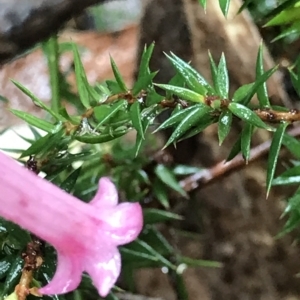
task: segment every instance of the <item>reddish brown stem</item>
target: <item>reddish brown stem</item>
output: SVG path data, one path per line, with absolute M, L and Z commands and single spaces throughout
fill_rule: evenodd
M 204 169 L 180 181 L 180 185 L 185 191 L 189 192 L 203 186 L 211 183 L 217 179 L 233 171 L 235 171 L 243 167 L 244 167 L 245 163 L 244 159 L 240 153 L 234 158 L 230 161 L 226 161 L 224 160 L 218 163 L 212 167 Z M 267 153 L 268 153 L 271 144 L 271 140 L 269 140 L 251 149 L 249 163 L 253 162 Z M 300 135 L 300 125 L 288 131 L 288 134 L 295 137 Z

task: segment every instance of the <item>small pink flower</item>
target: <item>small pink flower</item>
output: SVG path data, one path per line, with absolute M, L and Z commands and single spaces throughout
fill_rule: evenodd
M 118 204 L 118 193 L 112 182 L 107 178 L 101 178 L 99 182 L 99 189 L 93 200 L 88 204 L 81 201 L 49 182 L 39 177 L 19 165 L 9 157 L 0 152 L 0 216 L 18 224 L 54 246 L 57 251 L 58 259 L 56 272 L 51 282 L 39 290 L 41 294 L 62 294 L 76 289 L 81 280 L 82 271 L 86 271 L 91 277 L 101 296 L 105 297 L 115 283 L 120 273 L 121 264 L 120 255 L 117 246 L 131 242 L 137 237 L 142 228 L 142 211 L 139 203 L 124 203 Z

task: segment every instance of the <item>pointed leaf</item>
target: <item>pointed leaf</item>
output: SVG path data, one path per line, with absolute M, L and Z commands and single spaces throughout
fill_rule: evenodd
M 179 123 L 197 107 L 204 107 L 204 104 L 197 104 L 184 109 L 178 109 L 177 112 L 175 107 L 174 111 L 171 116 L 154 131 L 155 132 L 156 132 L 160 130 L 165 129 Z
M 258 77 L 255 82 L 251 89 L 250 89 L 248 94 L 243 100 L 241 103 L 247 106 L 254 95 L 257 91 L 260 86 L 265 82 L 277 71 L 278 67 L 279 66 L 276 66 L 271 69 L 267 71 Z
M 33 103 L 42 108 L 46 111 L 56 119 L 56 121 L 64 121 L 64 118 L 58 114 L 56 113 L 50 108 L 44 104 L 45 103 L 33 94 L 33 93 L 20 83 L 16 81 L 12 80 L 13 84 L 18 88 L 25 94 L 33 101 Z
M 149 208 L 143 210 L 144 216 L 144 223 L 147 224 L 153 224 L 170 221 L 179 220 L 179 221 L 183 220 L 183 217 L 179 215 L 168 211 L 151 208 Z
M 128 90 L 124 81 L 116 64 L 111 56 L 110 55 L 110 60 L 112 69 L 116 80 L 121 90 L 121 91 L 125 92 L 129 91 Z
M 257 92 L 257 96 L 259 101 L 260 107 L 261 108 L 270 108 L 270 106 L 267 88 L 266 82 L 264 82 L 258 87 Z M 263 61 L 264 61 L 263 56 L 263 44 L 261 41 L 259 48 L 256 64 L 256 78 L 258 78 L 264 74 L 264 70 Z
M 229 133 L 231 128 L 232 118 L 232 113 L 228 110 L 224 110 L 221 114 L 219 118 L 218 125 L 218 129 L 219 145 L 221 145 Z
M 188 100 L 194 102 L 199 102 L 203 103 L 204 101 L 204 96 L 193 91 L 185 88 L 174 86 L 166 84 L 154 84 L 157 86 L 167 91 L 171 92 L 181 98 L 185 100 Z
M 109 111 L 106 106 L 103 114 L 103 109 L 101 105 L 94 108 L 94 112 L 95 116 L 98 120 L 100 120 L 95 129 L 95 130 L 99 128 L 100 126 L 106 122 L 111 118 L 116 115 L 117 112 L 122 109 L 126 107 L 128 103 L 127 102 L 126 100 L 121 100 L 116 102 L 109 107 Z M 105 112 L 105 116 L 104 114 Z
M 12 263 L 12 260 L 10 256 L 8 256 L 6 257 L 1 259 L 0 262 L 0 279 L 3 279 L 6 275 L 9 270 Z
M 178 181 L 176 179 L 173 173 L 168 168 L 163 165 L 159 164 L 161 165 L 156 166 L 155 171 L 155 173 L 159 179 L 169 187 L 177 192 L 181 195 L 186 198 L 188 198 L 188 196 L 187 194 L 180 185 Z
M 207 91 L 206 87 L 202 85 L 194 74 L 195 73 L 191 71 L 189 64 L 174 58 L 165 54 L 172 63 L 175 68 L 179 74 L 183 77 L 189 88 L 196 92 L 201 94 L 204 95 L 208 92 Z
M 254 85 L 254 83 L 249 83 L 251 84 L 246 84 L 238 88 L 235 92 L 232 98 L 232 101 L 235 102 L 242 102 L 246 97 L 249 93 L 253 87 Z
M 12 263 L 5 280 L 4 285 L 0 294 L 1 298 L 5 295 L 15 287 L 21 275 L 21 273 L 23 266 L 23 259 L 18 255 Z
M 193 68 L 189 64 L 185 62 L 174 54 L 174 53 L 171 52 L 171 55 L 173 59 L 190 73 L 194 75 L 197 80 L 200 84 L 201 85 L 205 87 L 207 91 L 211 94 L 214 94 L 215 92 L 215 91 L 211 86 L 204 78 L 201 74 L 200 74 Z
M 198 267 L 219 268 L 220 268 L 223 266 L 222 263 L 215 261 L 206 260 L 194 259 L 188 257 L 182 256 L 181 258 L 180 256 L 180 261 L 185 264 L 189 266 Z
M 219 4 L 224 16 L 226 17 L 228 13 L 230 2 L 230 0 L 219 0 Z
M 73 189 L 80 174 L 81 170 L 81 168 L 79 168 L 75 170 L 59 185 L 60 187 L 60 188 L 70 194 Z
M 164 147 L 165 148 L 177 140 L 190 129 L 194 126 L 200 121 L 202 117 L 210 113 L 211 112 L 211 108 L 207 106 L 202 106 L 204 107 L 197 107 L 186 116 L 175 129 Z
M 217 80 L 218 74 L 218 69 L 214 60 L 210 51 L 208 51 L 209 60 L 210 64 L 210 67 L 212 78 L 214 85 L 215 88 L 218 92 L 217 84 L 218 86 L 218 78 Z
M 122 91 L 117 82 L 112 80 L 106 80 L 105 82 L 110 92 L 110 94 L 117 94 L 122 93 Z
M 217 120 L 217 119 L 209 114 L 203 116 L 195 128 L 192 128 L 185 133 L 186 134 L 183 134 L 178 141 L 179 142 L 185 139 L 187 139 L 193 136 L 198 134 L 204 130 L 209 126 L 218 121 Z
M 207 6 L 206 0 L 198 0 L 200 4 L 201 4 L 205 11 L 206 11 L 206 4 Z
M 239 154 L 241 150 L 241 142 L 242 136 L 240 135 L 236 142 L 234 144 L 226 160 L 226 161 L 230 161 L 231 160 Z
M 149 65 L 150 59 L 152 55 L 154 48 L 155 43 L 153 43 L 148 47 L 145 46 L 144 49 L 141 60 L 140 64 L 138 77 L 137 81 L 144 76 L 146 76 L 150 74 Z
M 143 135 L 142 136 L 139 132 L 137 135 L 135 147 L 135 152 L 134 150 L 135 156 L 136 158 L 138 154 L 145 139 L 144 137 L 147 130 L 150 124 L 153 122 L 154 118 L 155 117 L 151 117 L 147 116 L 149 117 L 144 117 L 141 122 Z
M 296 176 L 300 175 L 300 165 L 295 165 L 297 166 L 288 169 L 279 176 L 281 177 L 287 177 Z
M 300 146 L 300 141 L 294 137 L 291 136 L 287 134 L 285 134 L 282 141 L 283 145 L 297 158 L 300 159 L 300 150 L 299 152 Z
M 87 82 L 86 77 L 85 71 L 82 64 L 79 54 L 77 46 L 73 43 L 73 49 L 74 63 L 75 71 L 76 83 L 80 99 L 85 108 L 89 108 L 90 106 L 88 89 L 86 83 Z
M 293 7 L 282 11 L 268 22 L 267 23 L 265 26 L 272 26 L 286 24 L 295 22 L 300 20 L 300 7 Z
M 275 172 L 276 167 L 279 153 L 281 146 L 281 145 L 285 131 L 289 123 L 285 122 L 279 125 L 275 133 L 274 134 L 270 148 L 268 160 L 267 173 L 267 178 L 266 182 L 267 186 L 267 198 L 269 194 Z
M 268 130 L 272 130 L 272 127 L 269 126 L 262 121 L 255 113 L 245 106 L 241 104 L 232 102 L 233 103 L 230 103 L 228 107 L 231 112 L 238 117 L 243 120 L 257 127 L 262 128 Z
M 228 99 L 229 85 L 229 80 L 228 73 L 225 56 L 223 52 L 218 66 L 217 81 L 217 85 L 216 87 L 220 96 L 224 99 Z
M 144 129 L 142 125 L 141 108 L 141 103 L 138 101 L 136 101 L 131 105 L 130 110 L 130 115 L 133 126 L 144 141 L 145 138 L 144 135 Z
M 54 139 L 55 143 L 62 137 L 60 134 L 57 134 L 53 135 L 52 133 L 48 133 L 48 134 L 36 140 L 29 148 L 24 151 L 23 152 L 20 158 L 21 158 L 36 154 L 38 153 L 45 148 L 45 145 L 49 146 L 50 145 L 51 145 Z
M 155 178 L 154 182 L 152 186 L 153 193 L 154 195 L 157 199 L 160 204 L 166 209 L 170 209 L 170 205 L 169 200 L 167 188 L 165 184 L 158 178 Z
M 42 119 L 40 119 L 32 115 L 22 111 L 11 109 L 9 110 L 16 116 L 23 120 L 29 124 L 47 132 L 54 132 L 56 128 L 56 126 Z
M 140 93 L 144 88 L 144 90 L 148 89 L 150 84 L 152 84 L 152 81 L 154 77 L 155 77 L 158 72 L 153 72 L 148 75 L 143 76 L 138 79 L 135 83 L 134 86 L 131 91 L 134 96 L 138 95 L 138 93 Z
M 299 34 L 300 30 L 300 21 L 296 22 L 291 26 L 284 30 L 275 38 L 271 41 L 272 43 L 279 40 L 290 36 L 297 35 Z
M 242 131 L 241 140 L 241 152 L 246 163 L 247 165 L 250 157 L 251 144 L 251 140 L 253 131 L 253 125 L 246 123 Z
M 300 175 L 298 176 L 282 177 L 280 176 L 274 179 L 272 183 L 272 186 L 283 185 L 299 184 L 300 182 Z

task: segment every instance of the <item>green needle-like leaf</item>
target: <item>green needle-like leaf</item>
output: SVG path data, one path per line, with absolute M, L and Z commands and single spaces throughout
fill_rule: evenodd
M 183 217 L 179 215 L 168 211 L 157 209 L 151 208 L 147 208 L 149 209 L 144 209 L 143 214 L 144 212 L 144 223 L 147 224 L 154 224 L 169 221 L 179 220 L 183 220 Z
M 219 4 L 224 16 L 226 17 L 227 16 L 230 4 L 230 0 L 219 0 Z
M 128 90 L 124 81 L 116 64 L 111 56 L 110 55 L 110 60 L 112 69 L 116 80 L 121 90 L 121 91 L 125 92 L 129 91 Z
M 127 101 L 125 100 L 120 100 L 109 107 L 109 109 L 108 110 L 106 106 L 103 107 L 105 107 L 104 112 L 101 105 L 94 108 L 94 113 L 97 120 L 100 120 L 95 129 L 97 129 L 115 115 L 120 110 L 126 107 L 127 105 Z
M 138 77 L 137 81 L 142 77 L 149 75 L 150 73 L 149 65 L 150 59 L 152 55 L 154 47 L 155 44 L 153 43 L 148 47 L 145 46 L 144 49 L 141 60 L 140 64 Z
M 89 108 L 90 107 L 89 94 L 87 86 L 87 81 L 85 71 L 83 67 L 82 62 L 80 58 L 78 50 L 76 45 L 74 43 L 73 48 L 74 62 L 75 72 L 76 82 L 80 99 L 85 108 Z
M 300 20 L 300 7 L 292 7 L 283 11 L 282 11 L 267 23 L 265 26 L 272 26 L 286 24 L 295 22 Z
M 215 88 L 218 92 L 217 84 L 218 86 L 218 81 L 217 77 L 218 75 L 218 69 L 214 60 L 210 51 L 208 51 L 208 53 L 210 65 L 211 72 L 212 78 L 214 85 Z
M 227 99 L 228 98 L 229 86 L 229 80 L 228 73 L 225 56 L 223 52 L 218 66 L 217 81 L 217 89 L 219 93 L 219 94 L 223 99 Z
M 167 186 L 158 178 L 155 178 L 152 187 L 152 189 L 154 197 L 157 198 L 158 202 L 167 210 L 171 209 L 170 208 L 170 206 L 168 192 Z
M 207 4 L 206 0 L 198 0 L 200 4 L 201 4 L 205 11 L 206 11 L 206 4 Z
M 195 75 L 194 69 L 192 72 L 190 65 L 173 57 L 169 56 L 165 54 L 172 63 L 175 68 L 179 74 L 183 77 L 189 88 L 196 92 L 201 94 L 204 95 L 208 92 L 205 86 L 201 84 Z
M 139 101 L 136 101 L 131 105 L 130 110 L 130 115 L 133 126 L 144 141 L 145 138 L 144 135 L 144 130 L 142 125 L 141 110 L 141 105 Z
M 69 193 L 71 193 L 71 192 L 73 189 L 80 174 L 81 170 L 81 168 L 79 168 L 75 170 L 60 184 L 60 188 Z
M 268 197 L 274 176 L 278 158 L 279 153 L 281 146 L 281 145 L 285 131 L 289 123 L 285 122 L 279 125 L 273 137 L 269 153 L 267 171 L 267 178 L 266 182 L 267 186 L 267 197 Z
M 282 142 L 285 147 L 297 158 L 300 159 L 300 150 L 299 152 L 300 146 L 300 141 L 294 137 L 291 136 L 287 134 L 285 134 Z
M 243 100 L 241 103 L 245 105 L 248 105 L 250 101 L 257 91 L 260 86 L 265 82 L 277 71 L 278 67 L 279 66 L 276 66 L 271 69 L 267 71 L 257 78 L 254 84 L 251 89 L 250 89 L 248 94 Z
M 160 180 L 166 185 L 177 192 L 181 195 L 186 198 L 188 198 L 188 196 L 187 194 L 179 184 L 171 170 L 168 169 L 168 168 L 161 164 L 159 164 L 155 169 L 155 173 Z
M 193 106 L 191 106 L 185 109 L 181 109 L 181 106 L 177 106 L 174 110 L 171 116 L 154 131 L 154 133 L 160 130 L 162 130 L 175 125 L 179 123 L 192 111 L 197 107 L 204 107 L 204 104 L 197 104 Z
M 286 185 L 299 184 L 300 182 L 300 175 L 297 176 L 284 177 L 280 177 L 282 176 L 276 178 L 276 179 L 273 180 L 272 184 L 273 186 L 282 185 Z
M 193 74 L 195 78 L 196 78 L 200 85 L 205 87 L 207 91 L 211 94 L 215 94 L 215 91 L 211 86 L 204 78 L 201 74 L 198 73 L 195 69 L 191 67 L 191 65 L 185 62 L 174 54 L 175 53 L 171 53 L 172 58 L 183 68 L 188 72 L 191 74 Z
M 266 82 L 263 82 L 257 89 L 257 96 L 259 101 L 260 107 L 261 108 L 270 108 L 269 98 L 268 95 Z M 263 57 L 263 44 L 261 41 L 259 48 L 256 64 L 256 78 L 258 78 L 264 74 Z
M 150 124 L 153 122 L 154 118 L 155 117 L 148 117 L 150 116 L 143 118 L 141 122 L 143 135 L 142 135 L 138 132 L 137 134 L 135 147 L 135 151 L 134 152 L 136 158 L 140 150 L 142 145 L 145 140 L 143 137 L 144 137 L 147 130 Z
M 233 103 L 234 102 L 238 102 L 238 103 L 243 101 L 249 93 L 253 87 L 254 85 L 254 83 L 249 83 L 251 84 L 246 84 L 238 88 L 235 92 L 232 98 Z
M 272 127 L 271 127 L 266 124 L 251 110 L 245 106 L 241 104 L 232 102 L 233 103 L 230 103 L 228 107 L 231 112 L 238 117 L 243 120 L 257 127 L 262 128 L 268 130 L 272 130 Z
M 166 84 L 154 84 L 157 86 L 178 96 L 182 99 L 187 100 L 194 102 L 199 102 L 203 103 L 204 101 L 204 96 L 191 90 L 184 88 L 170 85 Z
M 196 126 L 197 122 L 200 122 L 201 118 L 210 113 L 211 109 L 211 108 L 207 106 L 202 106 L 204 107 L 197 107 L 188 114 L 180 123 L 176 128 L 172 134 L 164 147 L 165 148 L 177 140 L 185 133 L 194 126 Z
M 218 127 L 218 133 L 219 141 L 219 145 L 221 145 L 229 133 L 230 131 L 232 120 L 232 113 L 228 110 L 224 110 L 221 114 L 219 118 Z
M 23 93 L 30 97 L 34 104 L 35 104 L 40 107 L 46 111 L 55 118 L 56 121 L 64 121 L 64 118 L 45 105 L 44 102 L 34 95 L 33 93 L 20 83 L 16 81 L 12 80 L 13 84 L 19 88 Z
M 11 265 L 11 266 L 6 277 L 2 290 L 0 294 L 1 298 L 5 295 L 16 286 L 17 283 L 19 278 L 20 278 L 22 269 L 23 267 L 23 260 L 20 255 L 17 255 L 17 256 Z
M 298 35 L 300 31 L 300 21 L 297 21 L 285 30 L 284 30 L 275 38 L 270 42 L 274 42 L 287 37 L 289 36 Z
M 226 160 L 226 161 L 230 161 L 231 160 L 239 154 L 241 150 L 241 134 L 234 144 Z
M 247 165 L 250 157 L 251 141 L 253 130 L 253 125 L 249 124 L 251 123 L 246 123 L 243 129 L 241 137 L 241 150 L 243 157 L 246 162 Z
M 29 124 L 47 132 L 52 132 L 55 130 L 56 126 L 42 119 L 40 119 L 32 115 L 22 111 L 11 109 L 9 110 L 16 116 L 23 120 Z

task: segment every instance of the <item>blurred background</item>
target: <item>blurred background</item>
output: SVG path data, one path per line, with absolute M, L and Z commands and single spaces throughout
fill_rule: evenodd
M 273 188 L 269 201 L 265 201 L 265 178 L 266 158 L 263 158 L 244 169 L 231 174 L 209 186 L 201 187 L 192 193 L 190 200 L 173 198 L 172 211 L 184 216 L 184 221 L 165 224 L 158 228 L 181 254 L 197 259 L 205 259 L 222 263 L 222 268 L 193 267 L 184 271 L 184 283 L 187 289 L 187 296 L 183 299 L 178 292 L 178 280 L 164 268 L 142 268 L 133 274 L 134 286 L 129 286 L 124 279 L 123 287 L 135 293 L 166 300 L 223 300 L 258 300 L 300 300 L 300 283 L 297 275 L 300 271 L 299 245 L 292 242 L 296 236 L 289 235 L 279 239 L 274 238 L 285 222 L 280 219 L 286 197 L 293 191 Z M 161 70 L 154 81 L 162 83 L 167 82 L 175 73 L 163 53 L 171 51 L 193 65 L 205 78 L 210 78 L 207 49 L 217 61 L 222 51 L 226 54 L 232 91 L 243 84 L 254 81 L 256 55 L 262 37 L 266 42 L 264 60 L 266 68 L 271 68 L 276 62 L 281 65 L 280 71 L 269 80 L 268 87 L 273 102 L 291 107 L 297 107 L 295 95 L 285 69 L 299 54 L 299 36 L 294 36 L 276 43 L 270 43 L 280 32 L 280 28 L 260 29 L 264 15 L 275 7 L 278 1 L 258 0 L 250 6 L 250 13 L 245 11 L 237 16 L 236 12 L 243 3 L 238 0 L 232 0 L 227 21 L 222 14 L 217 1 L 209 1 L 206 14 L 197 0 L 154 0 L 150 1 L 130 0 L 119 0 L 90 8 L 80 15 L 73 18 L 58 35 L 63 44 L 73 40 L 79 45 L 83 62 L 90 83 L 100 82 L 113 77 L 109 62 L 109 54 L 113 57 L 129 85 L 134 81 L 136 70 L 141 52 L 145 44 L 156 43 L 151 65 L 152 70 Z M 20 58 L 0 67 L 0 111 L 0 129 L 12 124 L 17 132 L 25 129 L 18 120 L 12 117 L 6 109 L 10 106 L 40 115 L 40 110 L 10 82 L 10 78 L 20 81 L 42 100 L 49 103 L 50 93 L 46 61 L 41 50 L 37 49 Z M 220 149 L 217 142 L 217 131 L 213 126 L 197 137 L 187 140 L 168 150 L 174 162 L 200 167 L 211 167 L 227 156 L 241 129 L 237 122 L 231 135 Z M 60 66 L 67 79 L 69 93 L 65 98 L 67 106 L 75 91 L 72 54 L 67 50 L 62 52 Z M 9 147 L 18 143 L 9 131 L 0 137 L 0 147 Z M 266 132 L 257 131 L 252 145 L 261 143 L 270 138 Z M 283 155 L 282 160 L 286 161 L 290 158 Z M 165 139 L 168 133 L 159 137 Z

